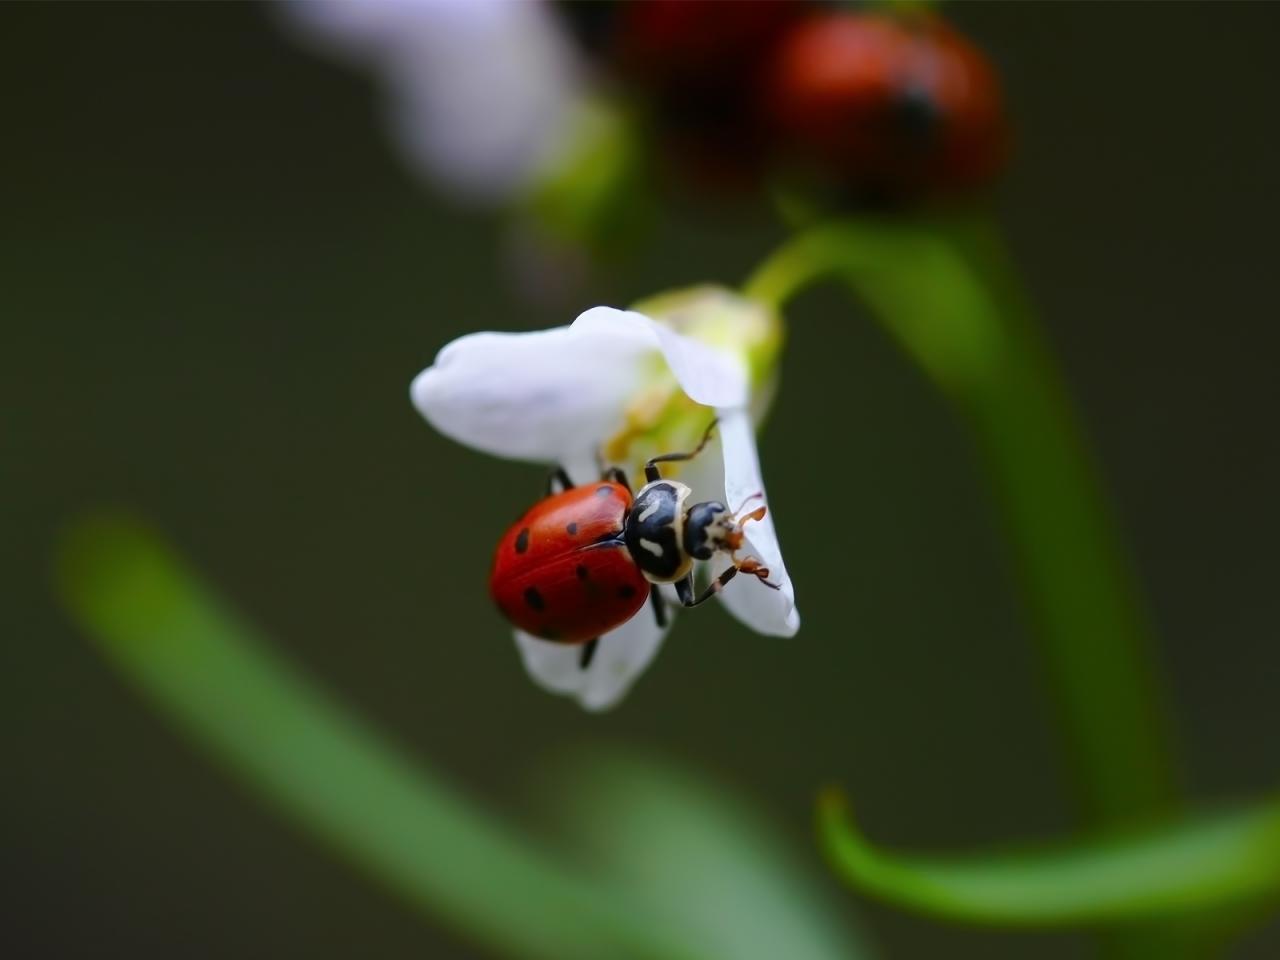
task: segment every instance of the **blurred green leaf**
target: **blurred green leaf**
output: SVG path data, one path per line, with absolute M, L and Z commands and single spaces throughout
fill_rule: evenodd
M 1204 816 L 1162 827 L 1072 845 L 948 858 L 892 854 L 873 847 L 855 826 L 842 793 L 830 790 L 821 796 L 817 810 L 819 840 L 835 870 L 855 888 L 899 907 L 950 920 L 987 925 L 1036 927 L 1096 924 L 1164 918 L 1181 919 L 1194 912 L 1256 904 L 1280 894 L 1280 800 L 1237 811 Z
M 68 608 L 124 676 L 194 740 L 296 824 L 305 828 L 406 900 L 490 948 L 512 956 L 597 959 L 604 957 L 690 958 L 715 956 L 692 949 L 690 939 L 665 917 L 648 916 L 600 878 L 572 871 L 399 752 L 269 651 L 259 634 L 223 605 L 156 536 L 134 521 L 100 518 L 71 529 L 59 555 L 59 586 Z
M 726 789 L 665 762 L 622 755 L 613 748 L 578 755 L 551 781 L 552 807 L 567 836 L 580 842 L 604 872 L 626 886 L 631 900 L 650 914 L 669 917 L 676 925 L 688 929 L 705 955 L 740 960 L 826 960 L 872 956 L 816 858 L 807 864 L 770 821 Z

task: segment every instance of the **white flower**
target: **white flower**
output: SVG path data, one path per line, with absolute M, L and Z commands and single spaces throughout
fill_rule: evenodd
M 552 160 L 576 109 L 579 64 L 569 39 L 557 24 L 549 4 L 519 0 L 294 0 L 280 7 L 304 43 L 375 72 L 386 89 L 389 125 L 411 163 L 425 174 L 478 199 L 501 199 L 526 185 Z
M 624 468 L 634 482 L 642 482 L 642 462 L 654 455 L 691 449 L 714 417 L 720 419 L 712 444 L 679 475 L 697 498 L 721 500 L 733 509 L 764 494 L 752 420 L 762 414 L 771 390 L 773 362 L 780 339 L 777 318 L 759 306 L 721 290 L 701 289 L 648 302 L 647 314 L 599 306 L 584 312 L 569 326 L 528 333 L 474 333 L 448 344 L 411 385 L 412 401 L 432 426 L 454 440 L 500 457 L 563 465 L 575 484 L 598 480 L 601 459 Z M 647 606 L 629 622 L 601 638 L 590 667 L 580 668 L 578 647 L 544 641 L 517 631 L 516 640 L 528 671 L 546 689 L 575 697 L 587 709 L 600 710 L 616 704 L 655 655 L 665 633 Z M 754 558 L 769 569 L 775 591 L 744 575 L 730 582 L 719 595 L 732 615 L 760 633 L 790 637 L 800 626 L 792 584 L 783 561 L 770 510 L 761 520 L 747 523 L 740 557 Z M 727 555 L 711 573 L 718 574 L 730 561 Z
M 413 404 L 440 433 L 494 456 L 562 465 L 575 484 L 597 480 L 602 456 L 638 481 L 648 457 L 692 448 L 714 416 L 720 420 L 712 444 L 680 474 L 699 499 L 721 499 L 733 509 L 764 493 L 753 423 L 768 402 L 780 334 L 777 317 L 732 293 L 703 288 L 650 301 L 646 307 L 663 321 L 635 312 L 595 306 L 569 325 L 533 333 L 473 333 L 449 343 L 411 385 Z M 546 689 L 576 698 L 583 707 L 599 711 L 616 704 L 658 651 L 666 632 L 646 606 L 632 620 L 601 638 L 590 668 L 580 668 L 580 648 L 538 639 L 516 630 L 516 643 L 533 679 Z M 739 576 L 718 594 L 732 615 L 764 635 L 792 636 L 801 622 L 770 513 L 745 526 L 741 556 L 759 559 L 777 590 L 768 589 L 751 577 Z M 711 573 L 718 573 L 730 562 L 726 556 Z

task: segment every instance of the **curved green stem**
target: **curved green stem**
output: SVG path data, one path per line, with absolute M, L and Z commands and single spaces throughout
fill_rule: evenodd
M 269 651 L 256 632 L 222 604 L 152 533 L 132 522 L 100 519 L 73 528 L 60 553 L 59 584 L 66 605 L 126 678 L 241 780 L 294 821 L 410 904 L 454 926 L 461 933 L 504 955 L 553 959 L 616 957 L 686 960 L 714 955 L 697 947 L 693 932 L 640 909 L 600 878 L 569 867 L 508 828 L 406 757 Z
M 987 470 L 1058 697 L 1084 806 L 1095 821 L 1120 822 L 1166 808 L 1174 796 L 1170 742 L 1165 712 L 1149 664 L 1149 630 L 1096 473 L 1064 389 L 1016 281 L 1006 253 L 991 229 L 979 222 L 893 221 L 841 222 L 810 229 L 782 247 L 746 283 L 745 294 L 777 308 L 819 278 L 838 277 L 850 285 L 893 338 L 964 415 Z
M 1280 803 L 1273 797 L 1252 807 L 1197 816 L 1163 826 L 1086 839 L 1071 845 L 1054 845 L 944 857 L 890 852 L 876 847 L 863 836 L 838 790 L 821 794 L 817 811 L 819 839 L 833 868 L 869 894 L 899 907 L 958 922 L 1005 927 L 1058 927 L 1157 920 L 1167 923 L 1203 922 L 1206 912 L 1257 910 L 1280 900 Z

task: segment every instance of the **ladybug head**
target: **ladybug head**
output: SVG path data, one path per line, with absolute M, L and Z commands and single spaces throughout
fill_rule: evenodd
M 684 548 L 687 554 L 697 560 L 709 560 L 717 550 L 735 550 L 741 541 L 741 532 L 737 530 L 731 513 L 723 503 L 716 501 L 694 503 L 686 512 L 683 527 Z
M 724 503 L 717 501 L 707 501 L 694 504 L 687 509 L 684 519 L 683 546 L 688 555 L 699 560 L 710 560 L 718 550 L 733 555 L 741 548 L 744 536 L 742 527 L 746 522 L 763 518 L 767 508 L 761 506 L 744 515 L 738 516 L 741 511 L 730 511 Z M 747 502 L 757 498 L 762 494 L 754 494 Z M 740 569 L 747 570 L 747 563 L 739 565 Z

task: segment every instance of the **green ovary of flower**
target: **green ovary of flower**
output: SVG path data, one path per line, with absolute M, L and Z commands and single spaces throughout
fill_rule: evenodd
M 754 423 L 759 423 L 766 413 L 775 392 L 779 359 L 784 341 L 784 325 L 778 312 L 724 288 L 712 285 L 701 285 L 658 294 L 641 300 L 630 308 L 684 336 L 738 359 L 747 373 L 749 392 L 748 406 Z M 694 447 L 709 424 L 708 408 L 688 397 L 663 358 L 655 358 L 647 364 L 646 383 L 629 404 L 621 431 L 606 440 L 602 453 L 607 460 L 637 471 L 647 458 Z M 679 464 L 669 464 L 667 474 L 679 475 Z

